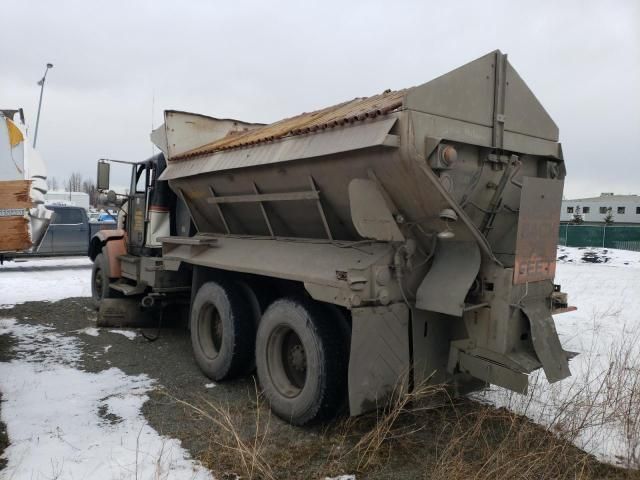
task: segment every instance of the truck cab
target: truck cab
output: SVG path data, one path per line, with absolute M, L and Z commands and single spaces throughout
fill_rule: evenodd
M 92 279 L 92 293 L 97 307 L 103 298 L 128 297 L 134 298 L 139 295 L 150 293 L 150 299 L 162 297 L 164 293 L 160 290 L 151 292 L 152 288 L 168 282 L 179 282 L 176 291 L 188 289 L 188 282 L 179 280 L 177 275 L 161 271 L 157 266 L 157 259 L 163 254 L 160 238 L 176 235 L 178 231 L 192 232 L 190 216 L 184 205 L 169 188 L 166 181 L 157 181 L 166 165 L 165 156 L 161 153 L 140 162 L 129 162 L 117 160 L 100 160 L 98 164 L 98 189 L 107 194 L 103 196 L 103 203 L 110 208 L 117 207 L 117 224 L 111 224 L 112 230 L 100 229 L 90 239 L 88 253 L 94 264 Z M 117 194 L 109 189 L 111 165 L 130 169 L 130 183 L 127 194 Z

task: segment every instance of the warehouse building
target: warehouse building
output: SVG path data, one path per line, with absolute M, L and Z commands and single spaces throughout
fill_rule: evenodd
M 619 225 L 640 225 L 640 195 L 616 195 L 612 193 L 602 193 L 599 197 L 595 197 L 567 200 L 563 200 L 560 220 L 563 223 L 575 222 L 589 224 L 599 224 L 607 222 Z

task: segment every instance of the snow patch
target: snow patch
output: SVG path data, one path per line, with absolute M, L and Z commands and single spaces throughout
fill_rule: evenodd
M 614 267 L 623 267 L 640 269 L 640 252 L 629 251 L 625 250 L 590 247 L 567 247 L 559 246 L 557 252 L 557 257 L 558 263 L 565 264 L 575 264 L 596 263 L 603 264 Z
M 75 333 L 82 333 L 87 335 L 96 337 L 99 336 L 100 332 L 98 328 L 94 327 L 85 327 L 85 328 L 78 330 L 75 331 Z
M 6 425 L 10 443 L 2 457 L 7 460 L 6 478 L 20 479 L 72 478 L 113 479 L 155 478 L 162 479 L 212 479 L 211 473 L 191 459 L 178 440 L 162 436 L 149 426 L 141 413 L 141 407 L 148 398 L 146 393 L 153 388 L 154 381 L 145 375 L 128 376 L 116 367 L 96 373 L 85 372 L 72 367 L 80 363 L 80 340 L 52 332 L 49 327 L 20 324 L 12 319 L 0 321 L 0 335 L 12 335 L 18 342 L 13 348 L 16 358 L 8 363 L 0 363 L 0 389 L 3 393 L 2 418 Z
M 20 324 L 14 319 L 0 319 L 0 335 L 11 335 L 19 338 L 18 344 L 12 347 L 15 359 L 22 360 L 27 360 L 33 363 L 40 362 L 39 368 L 45 369 L 49 363 L 58 363 L 73 366 L 80 366 L 82 355 L 80 348 L 82 342 L 76 337 L 67 337 L 55 332 L 53 327 L 40 325 Z
M 131 330 L 117 329 L 112 329 L 114 330 L 109 330 L 110 333 L 114 333 L 122 335 L 126 337 L 131 340 L 135 339 L 138 335 L 137 332 Z
M 0 267 L 0 307 L 8 307 L 29 301 L 55 301 L 71 297 L 84 297 L 91 296 L 91 260 L 85 256 L 79 258 L 23 259 L 19 262 L 7 262 Z

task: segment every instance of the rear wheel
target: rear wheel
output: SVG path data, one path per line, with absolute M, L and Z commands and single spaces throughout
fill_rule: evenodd
M 113 298 L 117 296 L 117 293 L 110 289 L 109 285 L 110 281 L 107 272 L 106 257 L 102 254 L 98 254 L 94 260 L 92 270 L 91 286 L 92 290 L 92 297 L 95 308 L 98 309 L 103 298 Z
M 348 353 L 345 347 L 344 334 L 332 312 L 320 304 L 311 301 L 292 299 L 279 299 L 268 307 L 259 324 L 256 345 L 256 358 L 258 378 L 274 413 L 293 424 L 300 425 L 329 418 L 336 414 L 346 394 Z
M 253 359 L 255 343 L 255 325 L 251 305 L 244 296 L 239 286 L 233 283 L 215 282 L 211 281 L 203 284 L 199 289 L 194 299 L 191 312 L 191 337 L 194 356 L 198 365 L 207 376 L 215 380 L 230 378 L 246 373 L 251 367 Z

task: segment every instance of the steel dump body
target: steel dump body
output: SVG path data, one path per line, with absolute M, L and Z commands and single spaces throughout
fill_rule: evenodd
M 281 129 L 267 126 L 209 144 L 171 159 L 163 178 L 169 179 L 173 188 L 185 196 L 199 231 L 231 234 L 315 238 L 329 238 L 314 197 L 257 203 L 248 198 L 234 203 L 233 196 L 264 194 L 286 194 L 319 191 L 331 237 L 337 240 L 361 239 L 351 219 L 348 185 L 353 178 L 376 178 L 407 222 L 419 220 L 438 232 L 442 226 L 437 213 L 453 204 L 463 210 L 476 227 L 480 227 L 495 190 L 484 188 L 469 189 L 475 184 L 484 187 L 490 182 L 498 183 L 503 171 L 492 171 L 489 163 L 482 172 L 483 159 L 496 149 L 517 153 L 522 164 L 516 178 L 546 176 L 547 165 L 562 169 L 562 162 L 557 127 L 507 62 L 503 114 L 504 122 L 493 120 L 496 84 L 494 64 L 501 55 L 493 53 L 424 85 L 399 92 L 392 92 L 374 97 L 375 101 L 346 102 L 319 116 L 319 123 L 310 121 L 311 114 L 283 121 L 290 133 L 280 138 Z M 493 251 L 507 267 L 514 264 L 517 215 L 501 212 L 501 219 L 492 226 L 487 237 Z M 443 140 L 457 145 L 458 165 L 437 175 L 425 170 L 431 150 Z M 499 200 L 513 210 L 519 207 L 520 189 L 510 184 Z M 454 225 L 456 240 L 472 240 L 472 236 L 467 225 Z M 503 133 L 499 141 L 494 138 L 494 122 Z M 262 208 L 266 208 L 272 229 L 265 221 Z M 554 179 L 562 179 L 559 171 Z
M 352 413 L 364 412 L 393 389 L 393 383 L 412 371 L 414 385 L 424 381 L 452 381 L 463 390 L 475 387 L 474 379 L 494 383 L 522 392 L 526 390 L 528 373 L 542 366 L 550 382 L 569 376 L 566 352 L 560 346 L 551 315 L 553 307 L 563 306 L 554 289 L 555 253 L 564 168 L 557 127 L 505 57 L 498 50 L 423 85 L 346 103 L 265 126 L 249 124 L 226 135 L 212 135 L 209 142 L 168 157 L 167 167 L 161 177 L 186 204 L 198 233 L 192 242 L 174 236 L 162 243 L 166 265 L 176 262 L 302 282 L 312 298 L 350 309 L 352 321 L 351 356 L 349 362 L 349 394 Z M 181 145 L 168 116 L 165 123 L 166 145 Z

